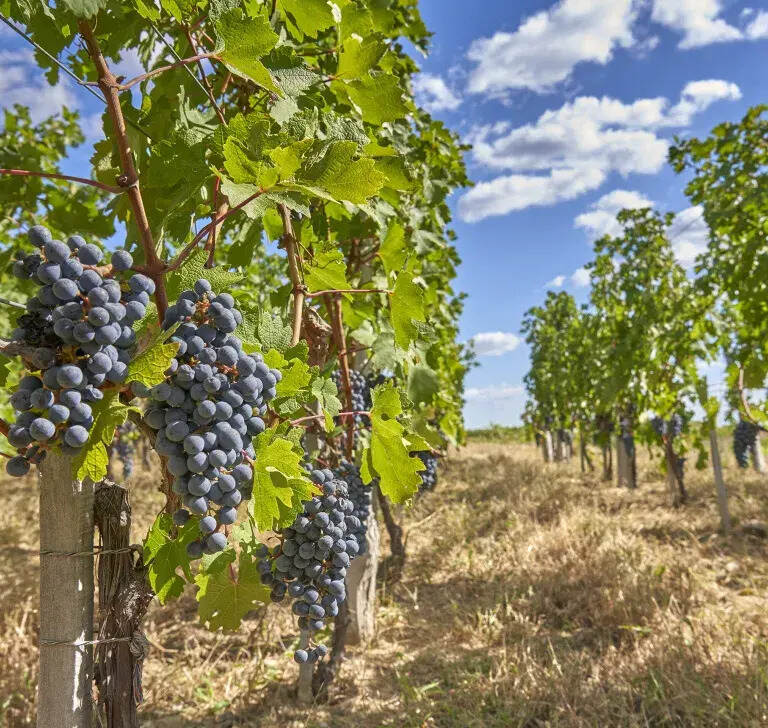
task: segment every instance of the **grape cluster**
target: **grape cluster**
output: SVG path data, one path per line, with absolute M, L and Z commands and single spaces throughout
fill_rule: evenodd
M 747 468 L 749 464 L 750 450 L 754 446 L 758 433 L 758 427 L 754 424 L 741 419 L 734 428 L 733 437 L 733 445 L 734 455 L 740 468 Z
M 166 468 L 173 477 L 172 490 L 182 497 L 184 506 L 173 515 L 176 525 L 183 526 L 193 514 L 199 517 L 200 538 L 187 545 L 187 553 L 192 558 L 224 550 L 228 541 L 223 529 L 236 521 L 237 507 L 252 487 L 254 450 L 251 439 L 266 429 L 262 416 L 267 412 L 267 402 L 275 396 L 277 383 L 282 377 L 280 371 L 267 367 L 260 354 L 244 354 L 241 341 L 232 334 L 243 318 L 228 293 L 214 294 L 208 280 L 200 279 L 188 290 L 180 294 L 178 302 L 168 308 L 163 324 L 166 329 L 180 322 L 170 338 L 179 348 L 166 379 L 148 392 L 150 403 L 143 419 L 156 433 L 155 450 L 167 460 Z M 215 504 L 218 508 L 215 516 L 208 514 Z
M 358 555 L 364 554 L 367 549 L 367 523 L 371 514 L 372 500 L 372 485 L 365 485 L 362 480 L 359 469 L 353 464 L 343 459 L 335 473 L 337 478 L 344 480 L 347 485 L 348 495 L 354 506 L 353 512 L 346 518 L 347 532 L 356 539 L 358 546 Z
M 263 584 L 271 587 L 271 601 L 282 602 L 287 596 L 293 600 L 292 608 L 301 629 L 316 632 L 323 628 L 325 619 L 335 617 L 346 597 L 345 577 L 351 561 L 359 551 L 358 541 L 349 526 L 359 520 L 354 516 L 355 504 L 350 500 L 347 484 L 334 476 L 329 469 L 310 471 L 310 478 L 321 488 L 321 493 L 305 503 L 303 511 L 280 535 L 281 543 L 273 548 L 261 546 L 258 567 Z M 326 649 L 322 644 L 309 649 L 297 649 L 293 658 L 300 664 L 315 662 L 326 654 Z
M 349 369 L 352 400 L 352 410 L 357 412 L 366 411 L 370 411 L 372 404 L 371 392 L 368 381 L 364 375 L 353 369 Z M 339 392 L 343 392 L 342 374 L 340 370 L 334 370 L 331 376 Z M 370 427 L 370 420 L 368 415 L 354 415 L 355 424 L 359 427 Z
M 137 431 L 133 423 L 128 421 L 117 428 L 115 440 L 113 444 L 113 449 L 122 463 L 123 467 L 123 477 L 127 479 L 131 477 L 134 466 L 134 459 Z
M 40 253 L 18 255 L 11 269 L 16 277 L 36 283 L 41 289 L 26 302 L 26 312 L 19 317 L 11 339 L 34 349 L 24 360 L 34 373 L 23 377 L 9 400 L 18 414 L 8 433 L 8 442 L 21 453 L 7 461 L 6 470 L 11 476 L 21 476 L 28 472 L 31 463 L 39 463 L 51 446 L 58 445 L 63 453 L 73 456 L 86 444 L 93 421 L 91 403 L 103 399 L 103 388 L 124 382 L 135 343 L 132 324 L 143 317 L 154 287 L 152 280 L 141 274 L 135 274 L 121 283 L 115 276 L 129 270 L 133 264 L 132 255 L 121 249 L 111 255 L 111 265 L 97 268 L 103 259 L 103 250 L 76 235 L 64 242 L 53 239 L 46 227 L 34 226 L 28 232 L 30 242 L 40 248 Z
M 438 456 L 431 451 L 420 451 L 415 453 L 424 464 L 426 466 L 426 470 L 419 472 L 422 482 L 419 491 L 424 492 L 433 491 L 437 483 Z
M 684 423 L 683 417 L 679 414 L 675 412 L 667 422 L 658 415 L 651 419 L 651 425 L 655 432 L 661 437 L 669 435 L 670 439 L 675 439 L 682 434 Z

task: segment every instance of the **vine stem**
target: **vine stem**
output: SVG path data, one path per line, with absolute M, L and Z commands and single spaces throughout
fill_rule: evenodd
M 0 298 L 0 304 L 5 305 L 22 310 L 26 310 L 26 305 L 1 297 Z
M 305 422 L 306 422 L 324 419 L 325 415 L 323 414 L 314 414 L 316 415 L 306 416 L 289 422 L 291 426 L 296 426 Z M 336 416 L 343 419 L 359 415 L 364 416 L 370 416 L 370 411 L 347 411 L 345 412 L 341 412 Z
M 349 362 L 343 324 L 343 315 L 340 298 L 337 294 L 332 299 L 330 295 L 325 298 L 329 310 L 333 337 L 336 343 L 347 407 L 349 411 L 353 411 L 353 403 Z M 347 423 L 346 454 L 348 459 L 352 459 L 354 440 L 354 419 L 350 418 Z
M 162 73 L 187 65 L 199 63 L 208 58 L 217 58 L 216 54 L 212 53 L 202 53 L 179 61 L 175 63 L 160 67 L 140 75 L 132 79 L 125 83 L 119 84 L 116 87 L 118 91 L 128 90 L 135 85 Z
M 306 294 L 298 264 L 297 249 L 297 244 L 292 224 L 290 211 L 286 205 L 280 204 L 278 208 L 282 221 L 284 233 L 283 239 L 285 244 L 288 260 L 290 277 L 293 288 L 293 327 L 291 344 L 295 345 L 300 341 L 301 333 L 304 301 Z
M 26 176 L 65 180 L 79 183 L 94 187 L 114 194 L 121 194 L 127 191 L 125 187 L 107 185 L 91 179 L 55 173 L 49 173 L 36 171 L 13 169 L 0 169 L 0 175 Z
M 115 130 L 115 139 L 119 152 L 122 169 L 127 179 L 127 189 L 145 258 L 149 275 L 155 284 L 155 300 L 161 322 L 168 305 L 163 272 L 164 266 L 157 254 L 143 200 L 138 176 L 135 166 L 130 141 L 127 135 L 125 122 L 119 98 L 119 86 L 104 57 L 91 26 L 86 20 L 79 22 L 79 28 L 97 71 L 100 87 L 106 99 L 107 109 Z
M 387 289 L 330 289 L 328 290 L 324 290 L 312 292 L 308 292 L 304 295 L 308 298 L 323 296 L 331 294 L 362 294 L 375 293 L 393 295 L 394 291 Z
M 207 57 L 216 57 L 215 54 L 209 53 L 205 54 L 200 54 L 196 56 L 202 82 L 216 114 L 222 125 L 226 127 L 227 123 L 222 110 L 216 101 L 214 94 L 203 65 L 202 60 Z M 194 53 L 197 53 L 198 49 L 190 28 L 185 28 L 186 37 Z

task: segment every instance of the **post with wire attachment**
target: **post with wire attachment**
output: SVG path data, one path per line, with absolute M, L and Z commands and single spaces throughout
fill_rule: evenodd
M 93 551 L 94 507 L 94 485 L 90 480 L 80 481 L 73 479 L 71 458 L 50 452 L 40 466 L 40 542 L 41 554 L 40 583 L 40 663 L 37 728 L 90 728 L 92 708 L 93 647 L 87 643 L 93 641 L 94 589 L 93 557 L 87 554 Z

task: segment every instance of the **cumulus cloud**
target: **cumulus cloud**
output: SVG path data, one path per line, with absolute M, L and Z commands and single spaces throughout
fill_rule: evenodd
M 654 0 L 651 19 L 678 32 L 683 36 L 679 44 L 681 49 L 689 49 L 714 43 L 738 40 L 742 38 L 742 32 L 719 17 L 722 11 L 722 3 L 718 0 Z
M 432 112 L 457 109 L 461 104 L 461 98 L 452 91 L 441 77 L 426 73 L 421 73 L 415 77 L 413 83 L 414 91 L 420 103 L 427 111 Z
M 561 288 L 566 280 L 566 276 L 562 275 L 557 275 L 552 279 L 545 284 L 545 288 Z
M 516 127 L 505 122 L 475 127 L 469 135 L 474 161 L 489 169 L 516 172 L 480 183 L 460 198 L 459 211 L 465 221 L 472 222 L 537 205 L 548 205 L 575 198 L 600 186 L 614 171 L 626 177 L 630 174 L 657 174 L 666 162 L 668 141 L 659 134 L 662 128 L 687 126 L 695 115 L 717 101 L 740 98 L 740 90 L 735 84 L 715 79 L 691 82 L 684 88 L 678 103 L 674 104 L 664 97 L 639 99 L 629 104 L 609 97 L 578 97 L 558 109 L 545 111 L 535 122 Z
M 768 11 L 761 11 L 756 14 L 745 30 L 746 37 L 753 40 L 768 38 Z
M 15 103 L 29 107 L 31 118 L 36 123 L 49 116 L 60 112 L 63 106 L 73 109 L 77 108 L 78 102 L 73 86 L 66 77 L 54 86 L 50 86 L 36 67 L 33 54 L 25 50 L 16 51 L 8 50 L 0 52 L 0 109 L 12 108 Z
M 686 209 L 678 213 L 668 232 L 669 238 L 678 261 L 681 265 L 687 268 L 692 267 L 697 256 L 706 250 L 709 239 L 709 231 L 703 216 L 703 208 L 697 205 Z
M 581 267 L 574 272 L 571 276 L 571 280 L 573 284 L 577 287 L 584 287 L 589 286 L 591 280 L 589 271 L 585 268 Z
M 483 332 L 475 335 L 471 340 L 476 354 L 480 356 L 500 356 L 516 349 L 520 343 L 519 337 L 512 333 L 497 331 L 495 332 Z
M 503 385 L 480 388 L 468 388 L 465 393 L 465 399 L 470 402 L 476 401 L 487 402 L 496 402 L 502 400 L 512 399 L 520 396 L 524 391 L 523 386 L 510 386 L 502 384 Z
M 508 90 L 525 88 L 537 91 L 545 91 L 568 78 L 576 65 L 583 62 L 606 64 L 611 60 L 615 48 L 633 46 L 634 40 L 631 29 L 637 14 L 637 4 L 631 0 L 562 0 L 552 7 L 526 18 L 514 32 L 497 32 L 492 37 L 478 39 L 471 44 L 468 53 L 469 60 L 476 64 L 469 74 L 468 92 L 498 94 Z
M 629 190 L 617 189 L 603 196 L 590 206 L 588 211 L 577 216 L 575 220 L 575 226 L 585 229 L 591 240 L 598 239 L 606 235 L 617 236 L 622 232 L 622 228 L 616 219 L 617 213 L 623 209 L 640 209 L 653 206 L 653 202 L 641 193 Z

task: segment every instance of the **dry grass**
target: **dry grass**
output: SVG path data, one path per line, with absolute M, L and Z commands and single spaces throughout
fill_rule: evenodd
M 146 628 L 154 648 L 145 668 L 144 726 L 159 728 L 246 726 L 265 728 L 491 728 L 560 726 L 768 726 L 768 544 L 737 532 L 727 539 L 718 534 L 713 484 L 709 472 L 690 475 L 691 503 L 676 511 L 666 505 L 666 486 L 648 461 L 643 463 L 638 491 L 619 490 L 579 473 L 576 465 L 543 466 L 532 447 L 518 445 L 474 444 L 446 461 L 438 488 L 404 513 L 410 558 L 400 584 L 381 583 L 377 640 L 365 648 L 354 648 L 333 691 L 331 703 L 307 711 L 295 705 L 290 688 L 296 673 L 289 654 L 296 631 L 287 610 L 274 608 L 251 615 L 238 635 L 210 634 L 196 625 L 194 597 L 188 596 L 167 608 L 152 607 Z M 0 614 L 0 723 L 13 727 L 33 724 L 37 628 L 36 559 L 23 549 L 36 549 L 34 483 L 4 482 L 4 505 L 0 518 L 0 576 L 3 586 Z M 728 469 L 734 518 L 768 520 L 767 476 Z M 134 509 L 138 527 L 148 523 L 159 504 L 149 477 L 135 482 Z

